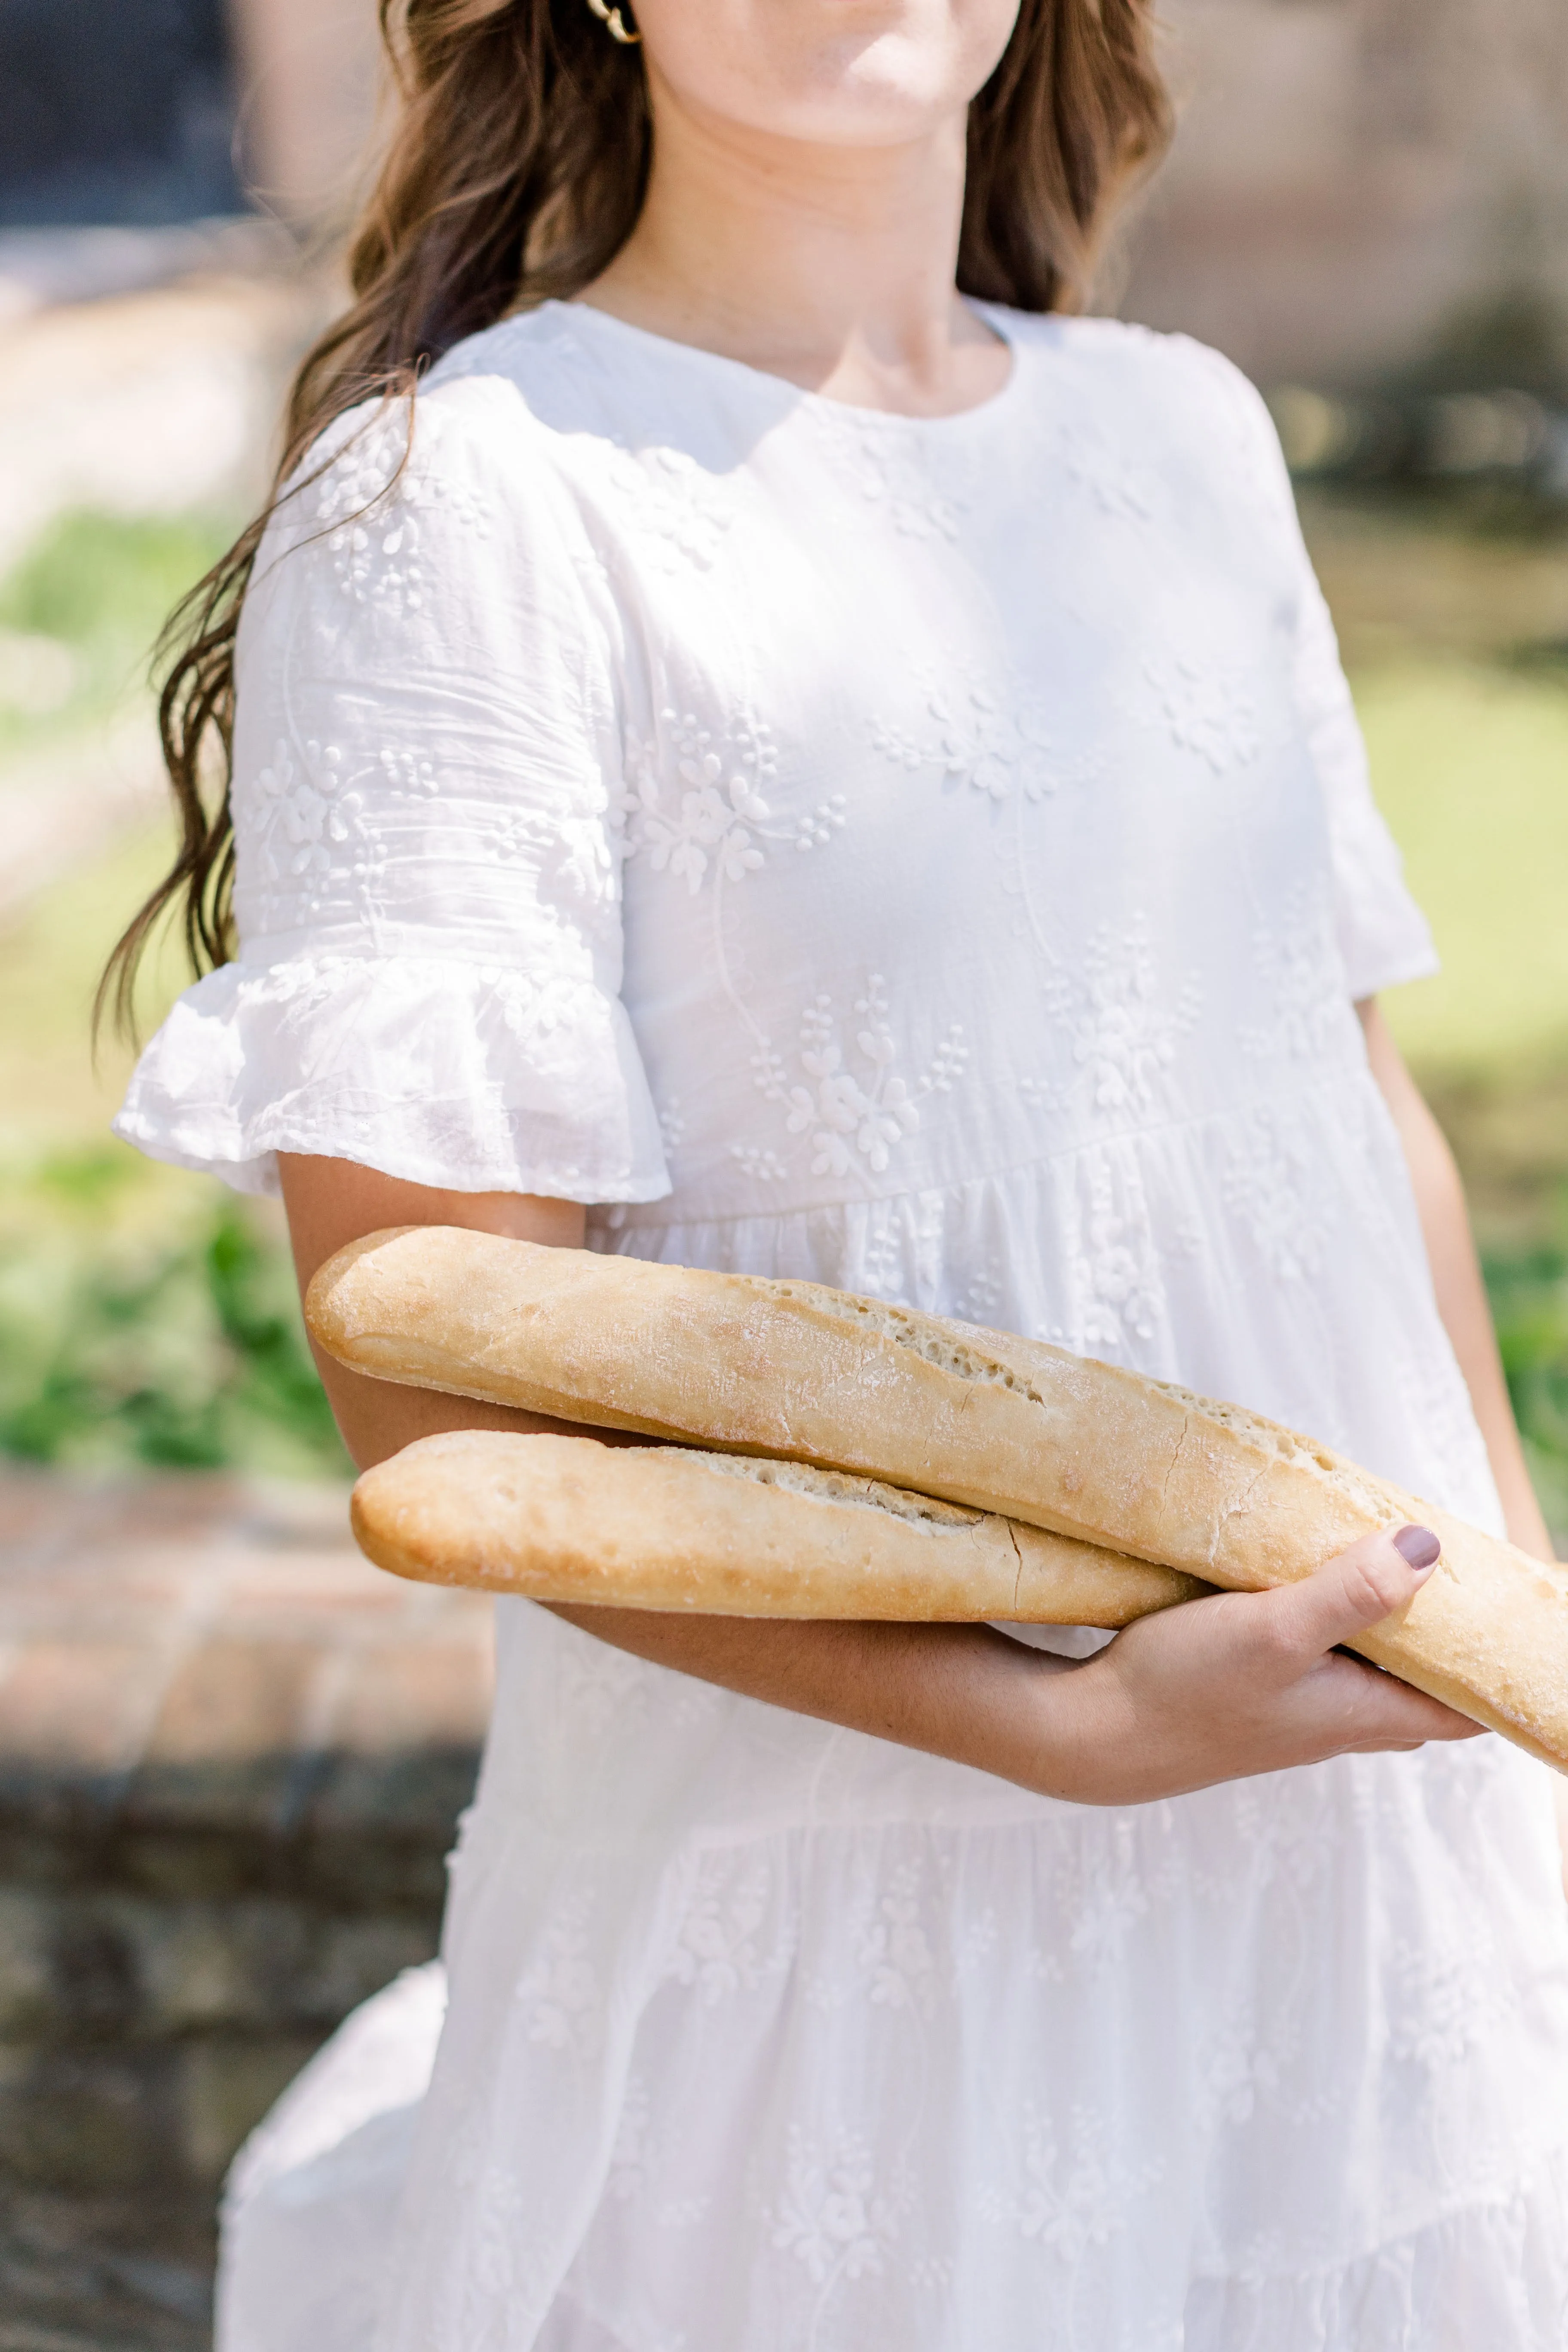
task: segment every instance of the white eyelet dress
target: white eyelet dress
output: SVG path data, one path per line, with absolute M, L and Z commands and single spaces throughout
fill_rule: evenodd
M 279 1150 L 340 1156 L 427 1184 L 584 1201 L 596 1249 L 830 1283 L 1046 1339 L 1261 1409 L 1488 1525 L 1499 1510 L 1462 1381 L 1438 1321 L 1400 1149 L 1366 1066 L 1352 1000 L 1430 969 L 1431 945 L 1370 798 L 1350 705 L 1265 411 L 1229 365 L 1192 344 L 1116 324 L 989 314 L 1014 351 L 1008 387 L 976 411 L 931 423 L 856 411 L 584 309 L 551 304 L 460 345 L 405 410 L 342 420 L 268 541 L 243 618 L 236 761 L 239 961 L 189 991 L 142 1059 L 119 1130 L 151 1153 L 266 1191 Z M 619 1654 L 524 1602 L 500 1603 L 495 1725 L 454 1866 L 444 1962 L 372 2001 L 307 2070 L 236 2168 L 226 2221 L 221 2352 L 1562 2352 L 1568 2336 L 1568 1950 L 1546 1773 L 1497 1740 L 1336 1762 L 1136 1808 L 1080 1808 L 739 1697 Z

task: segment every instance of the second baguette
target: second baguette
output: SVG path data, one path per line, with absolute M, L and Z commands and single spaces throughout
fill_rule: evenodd
M 352 1502 L 353 1528 L 363 1552 L 380 1567 L 417 1580 L 477 1586 L 544 1601 L 751 1617 L 1015 1622 L 1114 1627 L 1213 1590 L 1195 1579 L 975 1511 L 806 1465 L 666 1447 L 606 1446 L 592 1439 L 461 1431 L 422 1439 L 361 1476 Z

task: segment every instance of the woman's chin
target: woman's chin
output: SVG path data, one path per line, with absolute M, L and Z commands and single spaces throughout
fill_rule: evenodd
M 921 142 L 943 121 L 960 116 L 994 69 L 1016 15 L 1012 0 L 818 0 L 761 16 L 751 26 L 745 0 L 647 0 L 639 13 L 650 71 L 689 107 L 767 137 L 824 146 L 885 146 Z

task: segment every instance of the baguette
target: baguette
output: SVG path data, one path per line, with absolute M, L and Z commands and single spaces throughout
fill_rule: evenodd
M 753 1617 L 969 1621 L 982 1619 L 1111 1627 L 1213 1590 L 1187 1576 L 978 1512 L 809 1465 L 676 1448 L 609 1446 L 586 1438 L 459 1431 L 420 1440 L 361 1476 L 352 1500 L 353 1528 L 363 1551 L 378 1566 L 415 1580 L 468 1585 L 547 1601 Z
M 1044 1528 L 1236 1589 L 1265 1589 L 1307 1575 L 1363 1535 L 1419 1518 L 1439 1534 L 1444 1559 L 1412 1604 L 1353 1642 L 1360 1654 L 1554 1765 L 1568 1770 L 1568 1575 L 1368 1474 L 1327 1448 L 1247 1411 L 1051 1347 L 797 1281 L 718 1274 L 501 1239 L 464 1229 L 414 1227 L 362 1239 L 325 1264 L 310 1287 L 306 1314 L 318 1342 L 345 1364 L 369 1375 L 715 1449 L 811 1462 Z

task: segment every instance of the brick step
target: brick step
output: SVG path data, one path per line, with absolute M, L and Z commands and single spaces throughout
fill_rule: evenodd
M 471 1789 L 490 1694 L 490 1608 L 481 1596 L 400 1584 L 363 1563 L 348 1538 L 344 1491 L 182 1475 L 91 1486 L 13 1468 L 0 1475 L 0 2352 L 183 2352 L 204 2342 L 216 2190 L 234 2151 L 283 2085 L 353 2005 L 436 1949 L 447 1853 Z

